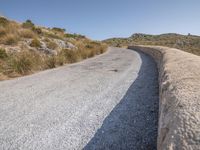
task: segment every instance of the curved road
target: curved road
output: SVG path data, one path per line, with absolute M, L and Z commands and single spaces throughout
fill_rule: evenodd
M 89 150 L 98 149 L 156 149 L 158 98 L 157 70 L 154 61 L 145 54 L 131 50 L 114 48 L 110 48 L 105 54 L 74 64 L 65 66 L 51 70 L 44 71 L 36 74 L 8 81 L 4 81 L 0 82 L 0 149 L 5 150 L 14 150 L 18 149 L 27 150 L 50 150 L 83 149 Z

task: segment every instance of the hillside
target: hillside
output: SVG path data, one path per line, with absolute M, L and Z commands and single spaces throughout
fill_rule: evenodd
M 32 73 L 42 70 L 59 66 L 63 65 L 67 63 L 73 63 L 93 56 L 99 54 L 103 53 L 106 49 L 106 45 L 101 43 L 102 42 L 93 41 L 82 35 L 68 33 L 63 29 L 55 27 L 53 28 L 49 28 L 36 26 L 30 19 L 23 23 L 18 23 L 14 21 L 9 20 L 3 17 L 0 17 L 0 80 Z
M 200 55 L 200 36 L 196 36 L 188 34 L 189 35 L 183 35 L 171 33 L 158 35 L 152 35 L 137 33 L 139 34 L 133 34 L 131 37 L 127 38 L 115 38 L 104 40 L 104 42 L 112 46 L 116 46 L 118 47 L 130 45 L 155 45 L 164 46 L 181 49 L 187 52 L 194 53 L 192 54 Z

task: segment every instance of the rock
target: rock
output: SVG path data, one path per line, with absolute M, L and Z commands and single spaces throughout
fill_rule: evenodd
M 6 52 L 20 52 L 21 50 L 22 49 L 16 46 L 14 47 L 5 47 Z
M 66 45 L 68 49 L 77 49 L 77 47 L 71 43 L 69 42 L 68 41 Z
M 66 48 L 66 44 L 63 40 L 57 39 L 53 39 L 54 42 L 58 45 L 59 49 L 65 49 Z
M 47 54 L 53 55 L 57 55 L 57 51 L 55 50 L 54 50 L 47 48 L 39 48 L 36 50 L 38 50 Z
M 45 53 L 45 54 L 56 55 L 57 55 L 57 51 L 53 49 L 50 49 L 48 48 L 46 43 L 41 40 L 40 39 L 41 47 L 42 48 L 37 48 L 37 50 L 38 50 Z
M 72 44 L 73 43 L 62 41 L 64 40 L 57 39 L 52 40 L 58 45 L 59 49 L 77 49 L 77 47 Z

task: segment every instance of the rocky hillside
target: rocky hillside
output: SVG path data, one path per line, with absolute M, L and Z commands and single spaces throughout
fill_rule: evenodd
M 0 17 L 0 79 L 5 79 L 32 73 L 37 71 L 55 67 L 63 65 L 63 64 L 76 62 L 93 56 L 99 54 L 103 53 L 106 49 L 106 45 L 96 41 L 91 40 L 82 35 L 68 33 L 63 29 L 55 27 L 53 28 L 49 28 L 36 26 L 30 19 L 23 23 L 18 23 L 14 21 L 9 20 L 3 17 Z
M 104 42 L 110 45 L 115 46 L 122 47 L 120 46 L 135 45 L 155 45 L 164 46 L 181 49 L 188 52 L 198 55 L 200 55 L 200 36 L 196 36 L 188 34 L 189 35 L 183 35 L 171 33 L 167 34 L 155 35 L 142 34 L 138 33 L 139 34 L 133 34 L 131 37 L 127 38 L 115 38 L 104 40 Z

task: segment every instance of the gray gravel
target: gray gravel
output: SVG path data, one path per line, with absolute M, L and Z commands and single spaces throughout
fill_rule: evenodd
M 158 98 L 157 70 L 154 61 L 145 54 L 136 52 L 132 50 L 114 48 L 110 48 L 110 50 L 104 54 L 88 60 L 79 63 L 41 72 L 33 75 L 12 80 L 0 82 L 0 149 L 6 149 L 14 150 L 18 149 L 27 150 L 38 150 L 97 149 L 156 149 Z

